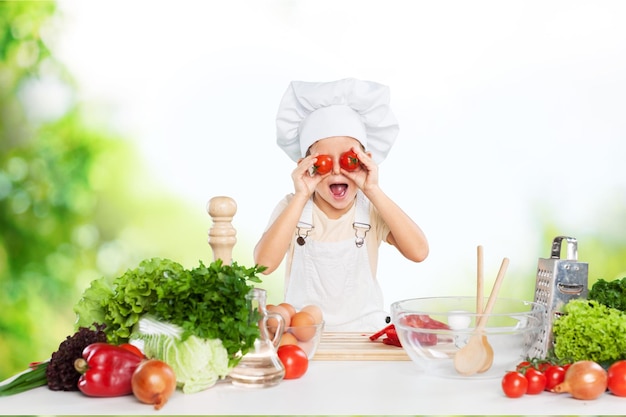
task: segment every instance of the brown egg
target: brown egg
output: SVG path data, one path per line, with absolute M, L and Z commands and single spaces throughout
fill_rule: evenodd
M 279 305 L 269 305 L 265 307 L 269 313 L 277 313 L 283 318 L 284 322 L 284 327 L 289 326 L 290 320 L 290 316 L 288 311 L 283 307 Z M 278 320 L 273 317 L 269 317 L 267 321 L 267 327 L 271 333 L 275 332 L 278 326 Z
M 298 340 L 293 334 L 289 332 L 285 332 L 282 336 L 280 341 L 279 346 L 286 345 L 296 345 L 298 344 Z
M 293 316 L 296 312 L 296 310 L 294 306 L 286 302 L 283 302 L 278 305 L 284 308 L 288 311 L 290 319 L 286 324 L 287 328 L 290 324 L 290 321 Z
M 322 311 L 318 306 L 314 305 L 306 305 L 308 306 L 303 307 L 300 311 L 309 313 L 314 319 L 316 324 L 317 324 L 321 323 L 323 319 L 323 315 Z
M 300 341 L 307 341 L 311 339 L 315 336 L 316 330 L 315 324 L 315 320 L 312 315 L 307 312 L 298 311 L 292 318 L 291 323 L 291 330 L 296 338 Z

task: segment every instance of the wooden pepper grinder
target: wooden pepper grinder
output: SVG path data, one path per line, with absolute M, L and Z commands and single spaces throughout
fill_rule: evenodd
M 232 220 L 237 210 L 236 202 L 232 198 L 225 196 L 218 196 L 210 199 L 207 205 L 207 211 L 214 223 L 208 232 L 208 242 L 212 249 L 214 257 L 214 260 L 221 259 L 223 263 L 228 265 L 232 263 L 232 250 L 237 241 L 236 236 L 236 230 L 232 225 Z

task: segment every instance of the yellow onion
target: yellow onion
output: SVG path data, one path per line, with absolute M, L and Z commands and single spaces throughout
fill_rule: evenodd
M 570 365 L 565 375 L 564 381 L 554 388 L 554 392 L 561 393 L 570 393 L 574 398 L 584 400 L 592 400 L 596 399 L 606 392 L 608 381 L 608 375 L 605 369 L 595 362 L 587 360 L 581 360 Z
M 147 404 L 153 404 L 155 409 L 160 410 L 176 389 L 176 378 L 173 369 L 166 363 L 162 361 L 154 359 L 149 359 L 141 363 L 137 368 L 133 374 L 131 382 L 134 396 L 140 401 Z

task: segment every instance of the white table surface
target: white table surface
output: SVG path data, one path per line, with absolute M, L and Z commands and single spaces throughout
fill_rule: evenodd
M 223 381 L 210 389 L 194 394 L 185 394 L 177 391 L 163 408 L 157 411 L 151 406 L 139 403 L 133 396 L 109 398 L 89 398 L 78 392 L 56 392 L 43 387 L 9 397 L 0 397 L 0 414 L 23 415 L 85 415 L 89 414 L 120 415 L 370 415 L 610 415 L 626 415 L 626 398 L 617 397 L 607 393 L 593 401 L 576 400 L 567 394 L 544 393 L 515 399 L 506 398 L 502 392 L 499 378 L 476 380 L 448 379 L 424 375 L 409 361 L 325 361 L 315 360 L 310 362 L 308 372 L 299 379 L 282 381 L 279 385 L 268 388 L 249 389 L 236 387 Z

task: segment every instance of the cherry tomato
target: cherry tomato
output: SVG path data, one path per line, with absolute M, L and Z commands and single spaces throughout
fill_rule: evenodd
M 118 346 L 129 351 L 133 353 L 142 358 L 144 357 L 144 355 L 142 351 L 136 346 L 132 344 L 128 343 L 124 343 Z
M 611 393 L 617 396 L 623 397 L 626 396 L 626 360 L 620 360 L 610 365 L 608 369 L 608 388 Z
M 516 367 L 516 371 L 519 372 L 523 373 L 529 368 L 532 366 L 530 362 L 528 361 L 521 361 Z
M 521 373 L 516 371 L 508 371 L 504 376 L 501 382 L 502 389 L 505 395 L 510 398 L 518 398 L 522 396 L 526 393 L 528 385 L 528 381 L 525 376 Z
M 354 171 L 359 168 L 360 162 L 357 155 L 354 151 L 350 150 L 341 154 L 339 159 L 340 167 L 348 171 Z
M 559 384 L 564 381 L 565 375 L 565 370 L 563 366 L 557 365 L 551 365 L 545 370 L 544 374 L 546 379 L 546 383 L 545 390 L 552 392 L 554 388 Z
M 308 368 L 308 358 L 303 349 L 296 345 L 283 345 L 278 348 L 277 353 L 280 360 L 285 368 L 285 374 L 284 379 L 296 379 L 305 374 Z
M 544 373 L 552 365 L 550 362 L 544 361 L 540 361 L 542 362 L 537 363 L 535 367 L 537 369 L 541 372 Z
M 331 156 L 327 155 L 319 155 L 316 162 L 313 167 L 313 174 L 318 173 L 316 174 L 324 175 L 331 172 L 333 165 L 333 161 Z
M 533 367 L 527 369 L 524 375 L 528 382 L 526 394 L 533 395 L 538 394 L 544 391 L 546 386 L 546 376 L 540 371 Z

